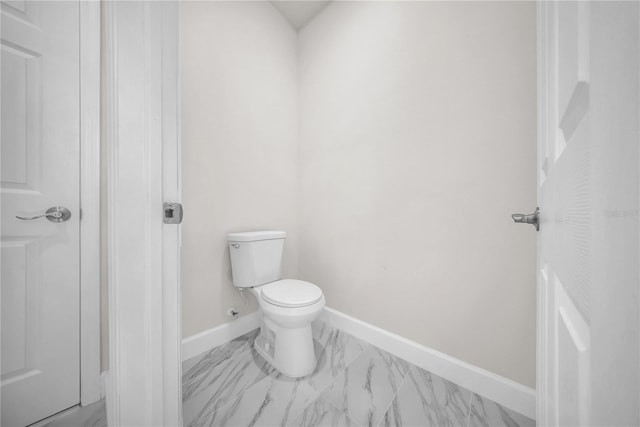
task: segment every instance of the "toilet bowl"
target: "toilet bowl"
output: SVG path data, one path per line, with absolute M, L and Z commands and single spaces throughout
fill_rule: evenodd
M 279 231 L 261 231 L 256 232 L 230 233 L 228 237 L 234 286 L 245 289 L 249 288 L 258 301 L 262 316 L 261 332 L 254 342 L 254 347 L 259 354 L 278 371 L 284 375 L 295 378 L 305 376 L 313 372 L 317 364 L 311 330 L 311 322 L 319 317 L 325 305 L 324 295 L 319 287 L 307 281 L 281 278 L 281 263 L 286 233 Z
M 308 282 L 286 279 L 259 286 L 250 289 L 258 300 L 263 317 L 263 323 L 260 334 L 254 344 L 256 351 L 281 373 L 290 377 L 301 377 L 312 373 L 317 363 L 312 339 L 311 322 L 320 315 L 325 305 L 325 300 L 320 288 Z M 309 289 L 309 293 L 305 295 L 295 295 L 295 299 L 290 294 L 285 298 L 274 298 L 273 294 L 278 295 L 280 288 L 286 288 L 292 286 Z

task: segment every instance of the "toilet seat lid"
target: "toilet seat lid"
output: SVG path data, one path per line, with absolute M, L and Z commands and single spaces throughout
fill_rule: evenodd
M 309 282 L 291 279 L 285 279 L 263 285 L 261 295 L 264 300 L 271 304 L 283 307 L 301 307 L 311 305 L 321 300 L 323 296 L 322 291 L 319 287 Z

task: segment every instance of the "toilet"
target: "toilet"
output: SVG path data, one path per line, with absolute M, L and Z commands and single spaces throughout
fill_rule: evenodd
M 315 354 L 310 323 L 319 317 L 325 305 L 325 300 L 321 288 L 309 282 L 291 279 L 282 279 L 282 258 L 286 233 L 282 231 L 256 231 L 252 232 L 229 233 L 227 237 L 232 268 L 233 286 L 244 289 L 249 288 L 257 299 L 262 313 L 261 331 L 254 343 L 255 350 L 279 372 L 289 377 L 302 377 L 311 374 L 316 366 L 317 360 Z

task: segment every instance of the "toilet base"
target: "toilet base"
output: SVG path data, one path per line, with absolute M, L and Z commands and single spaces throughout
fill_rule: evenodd
M 317 363 L 317 359 L 315 353 L 310 325 L 298 328 L 290 329 L 280 328 L 275 325 L 271 326 L 268 319 L 264 319 L 260 335 L 254 340 L 254 348 L 267 362 L 279 372 L 287 377 L 296 378 L 307 376 L 315 370 Z

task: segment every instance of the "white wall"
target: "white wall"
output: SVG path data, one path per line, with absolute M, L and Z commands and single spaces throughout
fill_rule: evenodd
M 300 124 L 300 277 L 320 285 L 330 307 L 523 384 L 535 388 L 535 230 L 529 225 L 514 225 L 509 214 L 536 208 L 536 84 L 535 3 L 511 2 L 334 2 L 299 34 Z
M 297 277 L 297 155 L 297 75 L 296 34 L 268 2 L 182 2 L 181 60 L 182 64 L 182 154 L 184 218 L 182 260 L 183 336 L 189 336 L 228 321 L 226 310 L 233 305 L 242 309 L 243 302 L 237 290 L 232 286 L 226 236 L 228 232 L 262 229 L 281 229 L 287 231 L 284 272 L 290 277 Z M 257 310 L 252 296 L 251 305 L 242 311 L 242 315 Z
M 276 227 L 287 231 L 285 275 L 313 281 L 323 288 L 328 305 L 345 313 L 531 387 L 535 386 L 535 233 L 532 227 L 512 224 L 510 214 L 535 208 L 535 7 L 533 3 L 383 2 L 334 2 L 297 35 L 268 2 L 182 2 L 182 142 L 184 222 L 182 259 L 183 333 L 184 338 L 228 321 L 226 309 L 244 304 L 232 285 L 225 239 L 226 232 Z M 254 301 L 242 314 L 256 310 Z

